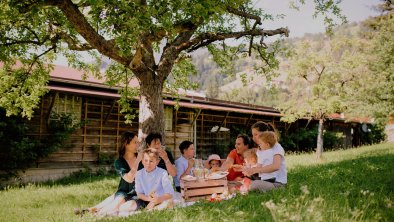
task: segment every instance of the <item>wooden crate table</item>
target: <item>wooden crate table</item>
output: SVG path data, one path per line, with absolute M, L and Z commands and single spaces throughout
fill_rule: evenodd
M 180 181 L 181 191 L 182 196 L 185 200 L 186 201 L 194 201 L 203 199 L 207 199 L 212 196 L 211 195 L 215 193 L 219 195 L 226 191 L 228 191 L 228 187 L 227 178 L 225 177 L 221 179 L 205 179 L 201 180 L 189 181 L 182 180 Z

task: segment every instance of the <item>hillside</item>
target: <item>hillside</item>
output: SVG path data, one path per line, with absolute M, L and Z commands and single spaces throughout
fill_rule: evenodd
M 224 73 L 215 63 L 207 50 L 202 50 L 193 56 L 193 62 L 196 66 L 199 74 L 191 79 L 199 83 L 198 91 L 205 93 L 207 97 L 216 98 L 233 101 L 270 106 L 275 106 L 277 100 L 284 96 L 282 93 L 286 94 L 288 89 L 287 72 L 289 65 L 286 57 L 279 57 L 279 68 L 274 76 L 271 80 L 267 80 L 266 75 L 257 74 L 253 67 L 260 62 L 252 57 L 247 57 L 240 60 L 234 61 L 235 65 L 234 73 L 229 75 Z M 290 47 L 306 40 L 314 42 L 320 42 L 323 46 L 327 44 L 329 37 L 323 33 L 306 34 L 301 38 L 291 38 L 285 39 L 284 43 Z M 353 23 L 340 26 L 334 32 L 334 36 L 362 36 L 363 26 L 357 23 Z

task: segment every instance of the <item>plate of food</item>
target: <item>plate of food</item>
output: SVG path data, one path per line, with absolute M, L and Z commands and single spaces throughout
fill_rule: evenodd
M 213 172 L 207 175 L 209 176 L 205 177 L 208 179 L 220 179 L 226 177 L 228 174 L 228 172 L 224 171 L 215 171 L 217 172 Z
M 221 175 L 227 176 L 229 173 L 228 171 L 217 171 L 214 173 Z
M 197 178 L 193 176 L 189 175 L 187 175 L 183 177 L 180 179 L 187 181 L 193 181 L 197 180 Z

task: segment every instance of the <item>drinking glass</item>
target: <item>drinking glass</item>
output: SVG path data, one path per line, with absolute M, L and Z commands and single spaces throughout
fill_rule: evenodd
M 202 180 L 200 179 L 204 179 L 204 173 L 202 159 L 195 159 L 195 162 L 193 172 L 194 176 L 198 178 L 196 179 Z

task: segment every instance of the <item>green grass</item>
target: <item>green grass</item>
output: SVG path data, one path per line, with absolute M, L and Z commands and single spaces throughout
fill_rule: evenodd
M 287 188 L 264 193 L 253 192 L 246 196 L 238 196 L 230 200 L 217 203 L 202 202 L 189 207 L 163 211 L 143 213 L 124 218 L 95 218 L 88 215 L 81 218 L 73 214 L 73 208 L 95 205 L 113 192 L 117 188 L 118 180 L 117 176 L 100 176 L 94 177 L 86 173 L 53 183 L 33 184 L 22 187 L 10 187 L 0 192 L 0 221 L 90 221 L 94 220 L 107 221 L 227 221 L 394 221 L 394 142 L 377 145 L 324 153 L 323 159 L 317 162 L 313 154 L 290 155 L 286 157 L 289 171 Z

